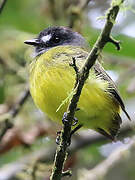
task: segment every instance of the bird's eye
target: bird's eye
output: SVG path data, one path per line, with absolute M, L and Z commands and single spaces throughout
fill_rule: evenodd
M 60 38 L 56 36 L 56 37 L 53 38 L 53 42 L 58 43 L 60 42 Z

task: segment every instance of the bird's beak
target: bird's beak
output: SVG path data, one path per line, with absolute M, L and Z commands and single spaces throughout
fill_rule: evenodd
M 25 44 L 36 46 L 41 44 L 40 43 L 38 39 L 37 38 L 33 39 L 24 41 Z

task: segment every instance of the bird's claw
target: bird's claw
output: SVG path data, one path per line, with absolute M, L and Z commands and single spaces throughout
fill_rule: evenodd
M 73 126 L 77 125 L 78 121 L 78 120 L 75 116 L 73 120 L 74 121 L 72 125 Z
M 67 121 L 68 123 L 67 117 L 67 113 L 65 111 L 62 119 L 62 123 L 65 124 L 66 124 Z
M 70 146 L 71 142 L 71 138 L 74 133 L 83 126 L 80 124 L 71 131 L 69 139 L 68 138 L 67 146 Z M 65 112 L 63 116 L 63 117 L 62 121 L 64 125 L 68 122 L 67 117 L 67 113 Z M 79 120 L 75 117 L 74 117 L 72 126 L 73 126 L 77 125 L 78 121 Z M 56 143 L 59 144 L 60 138 L 60 133 L 62 132 L 59 132 L 57 133 L 58 137 L 56 139 Z M 77 111 L 80 110 L 78 107 Z
M 60 139 L 61 131 L 58 131 L 57 134 L 56 140 L 56 144 L 59 145 L 60 143 Z
M 67 113 L 65 112 L 63 116 L 62 123 L 63 121 L 63 125 L 64 124 L 68 122 L 67 117 Z M 79 120 L 75 117 L 74 117 L 72 126 L 73 126 L 77 125 L 78 121 Z

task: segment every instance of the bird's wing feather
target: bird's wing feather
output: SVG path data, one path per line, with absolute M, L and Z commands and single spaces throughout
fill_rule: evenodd
M 95 72 L 97 75 L 101 75 L 102 73 L 102 76 L 101 76 L 103 79 L 108 81 L 109 82 L 109 86 L 110 88 L 108 90 L 111 94 L 117 101 L 121 107 L 121 108 L 124 112 L 128 118 L 130 120 L 131 120 L 130 116 L 128 114 L 125 109 L 125 106 L 121 97 L 120 96 L 120 95 L 115 84 L 108 74 L 106 72 L 102 66 L 101 66 L 99 62 L 97 62 L 93 67 L 95 71 Z

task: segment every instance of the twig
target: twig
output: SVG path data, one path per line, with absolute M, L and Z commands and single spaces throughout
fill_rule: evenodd
M 13 127 L 13 117 L 14 119 L 19 112 L 20 112 L 21 108 L 29 96 L 29 94 L 30 94 L 28 89 L 26 90 L 25 90 L 19 100 L 12 108 L 7 115 L 6 117 L 5 115 L 5 119 L 2 120 L 1 126 L 0 137 L 0 142 L 7 131 L 8 129 Z
M 118 166 L 118 165 L 126 164 L 130 156 L 130 160 L 131 158 L 133 163 L 134 161 L 134 156 L 133 156 L 135 149 L 135 137 L 132 137 L 132 139 L 130 139 L 130 142 L 121 147 L 116 150 L 105 160 L 99 164 L 94 168 L 93 169 L 88 171 L 88 170 L 83 171 L 83 172 L 81 171 L 79 180 L 97 180 L 106 179 L 106 175 L 108 174 L 109 170 L 113 169 L 113 171 L 117 170 Z M 126 167 L 123 165 L 122 169 Z M 128 168 L 128 172 L 129 174 L 129 170 Z M 129 164 L 128 166 L 130 166 Z
M 34 164 L 34 165 L 32 172 L 31 176 L 32 174 L 32 180 L 36 180 L 36 172 L 38 168 L 38 164 L 37 160 Z
M 80 20 L 81 15 L 81 11 L 79 10 L 81 10 L 77 5 L 77 7 L 73 5 L 69 8 L 69 13 L 70 11 L 69 16 L 69 25 L 67 25 L 71 28 L 74 28 L 75 24 L 75 21 L 76 23 L 79 18 Z
M 67 176 L 72 176 L 72 174 L 71 170 L 66 170 L 68 171 L 64 171 L 62 174 L 62 177 Z
M 79 70 L 77 66 L 76 65 L 76 61 L 75 57 L 72 57 L 73 62 L 68 65 L 72 66 L 76 73 L 76 82 L 74 87 L 76 87 L 77 84 L 79 79 Z
M 0 14 L 1 14 L 7 1 L 8 0 L 2 0 L 1 4 L 0 5 Z
M 88 5 L 90 1 L 93 1 L 91 0 L 87 0 L 83 1 L 83 4 L 81 5 L 81 9 L 85 9 Z
M 81 15 L 82 13 L 86 8 L 91 0 L 82 0 L 84 1 L 80 1 L 77 6 L 73 4 L 69 7 L 70 12 L 69 15 L 69 27 L 72 28 L 74 27 L 77 20 L 80 19 L 81 19 Z
M 58 20 L 59 16 L 57 11 L 56 8 L 56 1 L 54 0 L 49 0 L 48 2 L 50 6 L 48 7 L 50 7 L 50 11 L 53 19 L 54 21 Z
M 100 54 L 106 44 L 106 43 L 110 42 L 111 37 L 110 34 L 115 21 L 120 8 L 121 3 L 123 3 L 123 0 L 117 2 L 116 0 L 113 0 L 110 8 L 107 14 L 106 22 L 104 27 L 100 35 L 91 51 L 88 56 L 84 65 L 80 71 L 79 72 L 79 79 L 77 84 L 74 90 L 75 92 L 68 107 L 67 111 L 67 115 L 61 135 L 60 140 L 60 144 L 57 149 L 55 158 L 54 162 L 54 166 L 52 172 L 52 176 L 51 174 L 50 180 L 60 180 L 62 176 L 62 173 L 64 164 L 67 154 L 67 149 L 71 133 L 71 128 L 73 121 L 76 109 L 77 109 L 77 104 L 83 87 L 85 82 L 89 75 L 89 71 L 94 64 L 96 60 Z
M 25 102 L 26 101 L 30 94 L 29 89 L 26 89 L 22 94 L 19 100 L 13 107 L 10 111 L 10 113 L 12 118 L 16 117 L 16 116 L 19 112 L 20 111 L 22 106 Z

